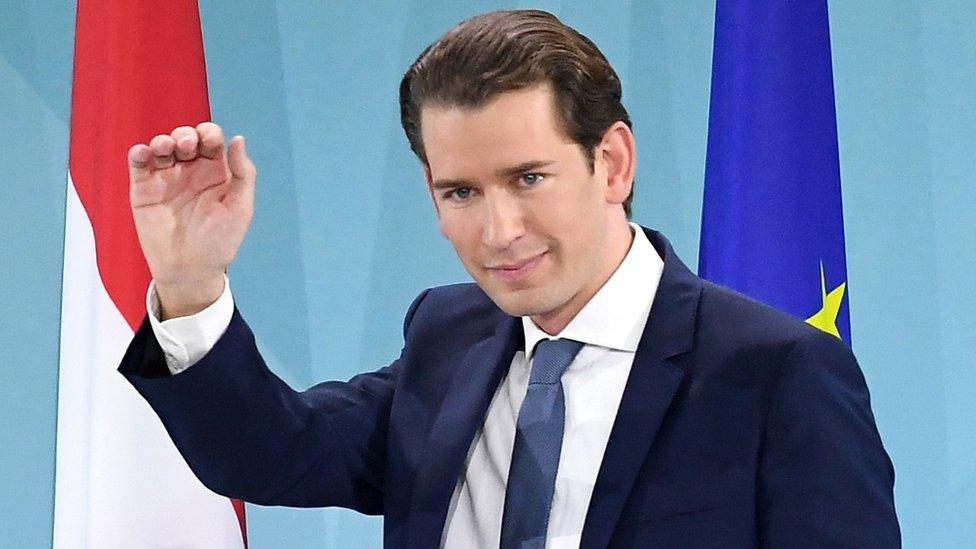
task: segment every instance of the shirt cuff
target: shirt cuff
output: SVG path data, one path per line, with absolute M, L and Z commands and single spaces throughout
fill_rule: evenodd
M 147 292 L 146 303 L 151 328 L 164 354 L 167 366 L 171 374 L 176 375 L 197 362 L 210 351 L 227 329 L 233 314 L 234 304 L 229 285 L 229 281 L 225 274 L 223 292 L 215 302 L 203 310 L 193 315 L 169 319 L 165 321 L 160 321 L 160 305 L 155 285 L 155 281 L 151 281 Z

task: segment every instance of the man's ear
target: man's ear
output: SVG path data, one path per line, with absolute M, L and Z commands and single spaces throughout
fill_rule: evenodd
M 636 168 L 636 148 L 634 136 L 630 128 L 623 121 L 617 121 L 607 129 L 595 152 L 595 161 L 602 162 L 606 173 L 606 198 L 608 203 L 615 204 L 623 204 L 631 192 Z
M 433 181 L 431 172 L 429 164 L 427 162 L 423 162 L 423 168 L 426 185 L 433 205 L 434 206 L 436 215 L 440 218 L 439 207 L 435 198 L 432 185 Z

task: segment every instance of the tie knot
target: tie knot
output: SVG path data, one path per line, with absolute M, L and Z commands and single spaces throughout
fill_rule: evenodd
M 561 377 L 583 345 L 581 342 L 567 339 L 546 340 L 538 342 L 534 354 L 529 383 L 534 384 L 554 384 L 559 382 Z

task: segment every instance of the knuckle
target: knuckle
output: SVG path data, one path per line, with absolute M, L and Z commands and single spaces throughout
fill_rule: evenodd
M 141 144 L 136 144 L 129 148 L 126 157 L 130 164 L 134 166 L 141 166 L 146 162 L 141 158 L 145 145 Z
M 221 134 L 221 130 L 220 126 L 212 122 L 209 121 L 201 123 L 196 126 L 196 130 L 201 136 L 208 137 L 214 136 L 215 137 L 219 137 Z
M 175 141 L 168 136 L 165 136 L 154 140 L 150 145 L 151 152 L 157 157 L 172 155 L 175 145 Z
M 168 135 L 164 134 L 161 134 L 154 136 L 150 142 L 150 147 L 156 147 L 160 146 L 164 144 L 172 138 Z
M 217 147 L 221 145 L 221 140 L 219 135 L 211 133 L 209 133 L 202 136 L 201 139 L 202 143 L 209 148 L 213 148 Z

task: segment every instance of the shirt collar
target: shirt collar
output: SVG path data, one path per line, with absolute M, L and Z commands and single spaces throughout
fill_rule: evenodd
M 630 352 L 636 352 L 663 270 L 663 261 L 652 246 L 640 226 L 630 223 L 634 237 L 631 247 L 621 264 L 602 287 L 560 333 L 555 336 L 549 336 L 528 317 L 522 317 L 526 357 L 530 359 L 537 343 L 544 339 L 566 338 L 601 347 Z

